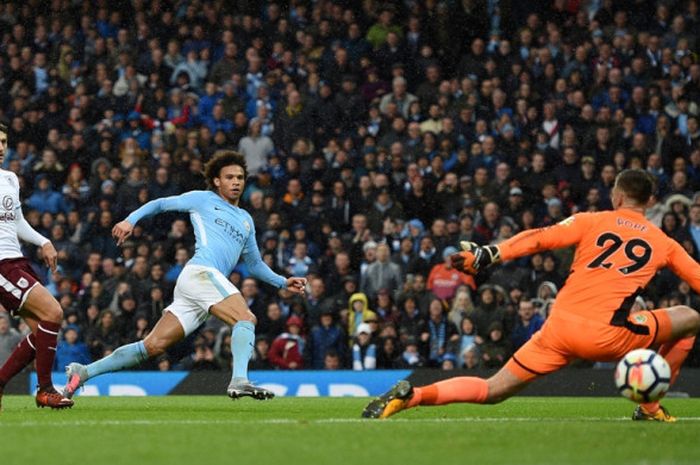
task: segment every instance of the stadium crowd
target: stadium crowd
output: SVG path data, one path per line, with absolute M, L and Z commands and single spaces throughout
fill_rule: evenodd
M 242 264 L 231 277 L 259 320 L 253 369 L 493 368 L 498 367 L 543 324 L 550 303 L 565 280 L 573 251 L 563 250 L 502 264 L 475 279 L 452 270 L 449 257 L 461 239 L 493 245 L 523 230 L 553 224 L 576 212 L 609 209 L 609 192 L 617 172 L 630 166 L 653 172 L 659 184 L 649 218 L 700 259 L 700 63 L 698 59 L 699 1 L 545 0 L 522 2 L 495 0 L 364 2 L 332 0 L 278 2 L 139 0 L 124 1 L 12 0 L 0 3 L 0 119 L 9 126 L 9 148 L 3 167 L 19 175 L 27 221 L 52 241 L 59 253 L 59 270 L 48 274 L 34 247 L 25 250 L 67 315 L 55 367 L 101 358 L 121 344 L 142 339 L 169 303 L 177 276 L 193 251 L 194 240 L 187 215 L 165 214 L 137 224 L 133 237 L 120 249 L 110 235 L 112 226 L 147 200 L 205 188 L 202 166 L 218 148 L 235 148 L 245 155 L 249 175 L 244 202 L 254 219 L 264 260 L 281 274 L 310 277 L 307 296 L 301 300 L 249 278 Z M 230 330 L 211 318 L 200 331 L 146 369 L 230 369 Z M 636 305 L 656 308 L 680 303 L 699 309 L 698 297 L 669 272 L 661 272 Z M 27 327 L 0 312 L 0 364 Z

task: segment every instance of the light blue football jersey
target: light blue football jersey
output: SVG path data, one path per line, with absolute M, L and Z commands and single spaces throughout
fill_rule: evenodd
M 257 244 L 254 223 L 249 213 L 242 208 L 231 205 L 220 196 L 212 191 L 192 191 L 176 196 L 156 199 L 145 204 L 130 214 L 125 220 L 134 225 L 142 219 L 162 212 L 171 211 L 189 212 L 196 240 L 195 253 L 189 263 L 215 268 L 228 278 L 242 256 L 252 276 L 279 288 L 286 287 L 286 278 L 273 272 L 262 260 Z

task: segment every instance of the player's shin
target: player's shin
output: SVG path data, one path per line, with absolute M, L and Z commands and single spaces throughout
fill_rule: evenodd
M 40 389 L 52 387 L 52 379 L 51 377 L 56 351 L 58 331 L 60 330 L 60 323 L 43 320 L 39 322 L 35 336 L 36 362 L 36 367 L 38 382 Z
M 108 356 L 93 363 L 87 366 L 88 379 L 106 373 L 118 371 L 138 365 L 148 359 L 148 355 L 143 341 L 140 341 L 122 346 L 118 348 Z
M 4 387 L 10 380 L 34 360 L 35 356 L 35 349 L 36 343 L 34 334 L 31 333 L 19 342 L 0 370 L 0 388 Z
M 674 383 L 679 374 L 681 366 L 694 346 L 696 336 L 692 336 L 664 344 L 659 348 L 658 353 L 666 359 L 671 369 L 671 385 Z M 641 404 L 645 411 L 652 414 L 659 410 L 659 401 L 646 403 Z
M 408 404 L 408 408 L 420 405 L 441 405 L 458 402 L 467 403 L 482 403 L 486 402 L 488 395 L 488 384 L 485 379 L 474 377 L 455 377 L 426 386 L 420 387 L 414 387 L 414 393 Z
M 253 353 L 255 338 L 255 325 L 250 321 L 239 321 L 233 327 L 231 338 L 231 348 L 233 356 L 233 366 L 232 381 L 248 381 L 248 364 Z

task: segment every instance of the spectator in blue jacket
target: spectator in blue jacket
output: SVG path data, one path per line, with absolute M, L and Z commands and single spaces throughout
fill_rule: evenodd
M 61 193 L 56 191 L 51 187 L 48 175 L 44 174 L 40 174 L 36 179 L 36 188 L 31 196 L 24 202 L 28 207 L 43 213 L 48 212 L 52 214 L 62 213 L 66 214 L 73 209 L 65 197 Z
M 212 134 L 214 134 L 221 129 L 226 135 L 232 132 L 234 128 L 233 122 L 227 119 L 224 114 L 224 109 L 222 103 L 216 103 L 212 109 L 212 113 L 210 117 L 204 118 L 204 124 L 208 127 Z
M 143 150 L 150 150 L 151 146 L 151 131 L 145 130 L 141 122 L 142 114 L 136 111 L 131 111 L 127 116 L 127 120 L 128 124 L 121 133 L 120 140 L 121 141 L 131 138 L 135 139 L 139 147 Z
M 75 362 L 83 364 L 90 363 L 92 360 L 90 353 L 86 344 L 79 340 L 79 328 L 75 325 L 68 325 L 63 331 L 63 338 L 57 343 L 56 354 L 54 364 L 54 371 L 62 371 L 68 364 Z
M 511 340 L 514 351 L 515 350 L 527 342 L 535 332 L 539 331 L 544 322 L 543 318 L 540 314 L 536 312 L 533 302 L 528 299 L 524 299 L 519 302 L 518 317 L 511 335 Z
M 310 353 L 311 365 L 311 369 L 324 369 L 324 362 L 326 354 L 331 350 L 338 354 L 342 365 L 345 349 L 347 346 L 347 339 L 343 331 L 339 325 L 334 322 L 333 313 L 331 309 L 324 309 L 320 315 L 319 324 L 312 328 L 307 346 Z

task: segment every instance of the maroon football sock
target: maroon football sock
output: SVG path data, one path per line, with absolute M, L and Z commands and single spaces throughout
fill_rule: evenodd
M 51 375 L 55 357 L 58 332 L 61 324 L 48 321 L 40 321 L 36 334 L 36 367 L 39 387 L 42 389 L 52 386 L 52 379 Z
M 28 365 L 31 363 L 35 356 L 35 350 L 36 344 L 34 334 L 30 334 L 23 338 L 17 345 L 14 350 L 4 364 L 0 369 L 0 388 L 5 386 L 11 379 Z

